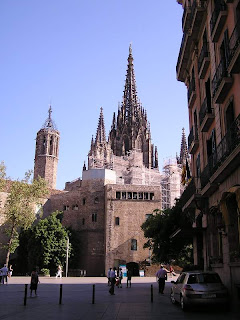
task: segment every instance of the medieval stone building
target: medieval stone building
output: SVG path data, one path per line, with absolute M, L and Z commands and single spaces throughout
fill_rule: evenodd
M 42 128 L 38 131 L 36 139 L 35 159 L 34 170 L 34 180 L 39 176 L 46 180 L 50 189 L 56 189 L 57 169 L 58 162 L 59 144 L 60 135 L 51 117 L 52 110 L 50 105 L 49 111 L 49 115 Z
M 143 222 L 152 214 L 155 209 L 164 209 L 174 205 L 175 198 L 180 197 L 181 168 L 185 155 L 185 149 L 186 141 L 182 143 L 179 160 L 169 166 L 169 173 L 160 173 L 158 166 L 158 153 L 151 141 L 150 125 L 146 113 L 139 100 L 137 94 L 131 45 L 129 49 L 128 63 L 123 98 L 116 117 L 114 112 L 110 133 L 106 139 L 103 111 L 101 107 L 95 140 L 92 138 L 88 159 L 88 169 L 84 164 L 81 178 L 66 183 L 64 191 L 56 190 L 56 184 L 60 134 L 52 119 L 50 106 L 48 117 L 43 126 L 37 133 L 34 172 L 34 178 L 40 176 L 48 182 L 50 193 L 49 197 L 43 201 L 44 218 L 56 210 L 63 211 L 63 224 L 72 228 L 77 232 L 80 245 L 78 268 L 82 270 L 86 270 L 86 274 L 94 276 L 105 274 L 108 268 L 122 264 L 130 265 L 138 275 L 139 262 L 150 260 L 150 251 L 142 247 L 146 240 L 141 229 Z M 167 189 L 163 197 L 162 192 Z

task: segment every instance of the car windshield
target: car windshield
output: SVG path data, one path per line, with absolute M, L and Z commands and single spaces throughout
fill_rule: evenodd
M 188 280 L 188 284 L 203 283 L 221 283 L 221 280 L 218 274 L 209 274 L 205 273 L 207 274 L 190 274 Z

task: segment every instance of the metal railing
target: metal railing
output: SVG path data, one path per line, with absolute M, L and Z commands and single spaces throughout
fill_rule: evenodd
M 198 70 L 200 70 L 203 63 L 204 58 L 209 57 L 208 43 L 206 42 L 204 42 L 202 47 L 201 50 L 198 61 Z
M 214 113 L 214 109 L 211 108 L 211 103 L 210 103 L 208 98 L 206 96 L 201 106 L 199 114 L 199 117 L 200 127 L 207 113 L 208 114 L 212 114 Z
M 193 177 L 190 182 L 184 191 L 181 196 L 181 200 L 183 203 L 183 204 L 187 203 L 187 202 L 196 192 L 196 187 Z
M 176 70 L 178 72 L 179 67 L 182 54 L 183 53 L 183 49 L 186 37 L 186 33 L 184 33 L 182 39 L 180 49 L 177 63 Z
M 240 20 L 238 20 L 234 29 L 229 40 L 229 54 L 228 65 L 229 65 L 234 55 L 236 50 L 240 43 Z
M 217 68 L 214 76 L 212 81 L 212 85 L 213 97 L 214 97 L 216 93 L 221 82 L 222 78 L 227 76 L 227 71 L 226 62 L 225 58 L 222 58 Z
M 208 165 L 206 166 L 201 174 L 201 188 L 204 188 L 208 182 L 210 178 L 214 173 L 221 165 L 223 162 L 232 152 L 240 143 L 240 113 L 237 118 L 236 118 L 228 132 L 226 134 L 218 145 L 215 151 L 208 159 Z
M 188 92 L 188 100 L 189 102 L 192 92 L 196 91 L 195 90 L 195 80 L 193 77 L 189 85 Z
M 212 14 L 212 16 L 210 22 L 210 26 L 211 34 L 212 34 L 214 29 L 219 15 L 221 11 L 225 11 L 227 10 L 227 6 L 225 2 L 222 0 L 220 0 L 215 6 L 215 8 Z

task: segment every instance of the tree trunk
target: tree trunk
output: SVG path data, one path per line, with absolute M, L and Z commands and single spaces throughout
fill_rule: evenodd
M 8 266 L 10 255 L 11 247 L 14 234 L 15 229 L 14 226 L 14 224 L 11 229 L 10 240 L 9 238 L 7 253 L 6 258 L 6 262 L 5 262 L 7 266 Z

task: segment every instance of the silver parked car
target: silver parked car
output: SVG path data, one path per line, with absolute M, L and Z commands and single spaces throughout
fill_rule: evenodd
M 181 274 L 176 281 L 171 281 L 172 285 L 170 297 L 173 304 L 174 303 L 179 302 L 181 306 L 182 310 L 186 310 L 188 307 L 202 305 L 220 305 L 228 311 L 229 305 L 229 297 L 227 288 L 223 284 L 219 276 L 216 272 L 204 271 L 189 271 L 181 273 Z

